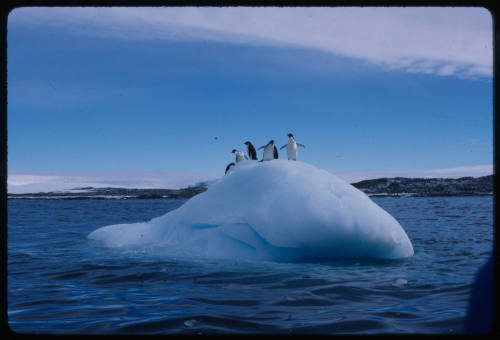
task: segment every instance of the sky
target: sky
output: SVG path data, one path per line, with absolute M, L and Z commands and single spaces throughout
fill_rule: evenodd
M 223 174 L 227 164 L 235 160 L 232 149 L 244 150 L 247 139 L 257 148 L 274 139 L 278 147 L 286 144 L 290 132 L 306 147 L 299 149 L 298 159 L 337 174 L 358 179 L 396 175 L 449 177 L 486 175 L 493 173 L 493 82 L 492 17 L 484 8 L 393 8 L 389 7 L 263 8 L 254 7 L 66 8 L 17 8 L 9 14 L 7 29 L 8 113 L 8 173 L 94 174 L 137 173 L 180 173 Z M 287 157 L 283 149 L 279 158 Z

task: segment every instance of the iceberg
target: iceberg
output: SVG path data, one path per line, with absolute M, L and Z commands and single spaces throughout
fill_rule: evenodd
M 353 258 L 384 259 L 398 259 L 412 256 L 414 252 L 411 241 L 397 220 L 371 200 L 366 194 L 329 172 L 304 162 L 276 159 L 271 161 L 259 162 L 251 160 L 237 163 L 227 174 L 210 186 L 208 190 L 188 200 L 180 207 L 148 222 L 107 226 L 99 228 L 88 235 L 90 239 L 102 242 L 105 246 L 115 248 L 156 249 L 168 254 L 188 254 L 199 257 L 281 261 L 318 261 Z

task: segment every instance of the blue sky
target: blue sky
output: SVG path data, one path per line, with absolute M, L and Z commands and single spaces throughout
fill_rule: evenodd
M 174 8 L 152 9 L 148 8 L 82 9 L 20 8 L 10 14 L 8 24 L 8 172 L 163 172 L 222 173 L 229 162 L 234 161 L 233 148 L 244 150 L 244 141 L 249 140 L 258 148 L 274 138 L 279 147 L 287 142 L 287 133 L 292 132 L 306 148 L 299 150 L 299 159 L 335 173 L 438 173 L 443 169 L 461 169 L 471 174 L 491 168 L 493 135 L 491 17 L 485 9 L 334 9 L 311 8 L 305 11 L 289 9 Z

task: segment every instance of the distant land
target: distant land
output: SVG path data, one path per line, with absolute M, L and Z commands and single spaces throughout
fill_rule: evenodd
M 409 178 L 401 177 L 364 180 L 351 184 L 368 195 L 374 197 L 403 197 L 408 196 L 421 197 L 444 196 L 480 196 L 493 194 L 493 175 L 479 177 L 445 178 Z M 64 191 L 58 191 L 15 194 L 8 194 L 8 199 L 159 199 L 190 198 L 207 190 L 209 183 L 203 182 L 180 189 L 142 189 L 111 187 L 98 188 L 90 187 L 82 187 Z
M 208 187 L 208 183 L 199 183 L 199 184 L 180 189 L 147 189 L 141 188 L 136 189 L 132 188 L 102 187 L 98 188 L 90 187 L 75 188 L 67 191 L 57 191 L 33 193 L 12 194 L 8 194 L 8 199 L 154 199 L 163 198 L 167 199 L 184 198 L 190 198 L 202 192 L 206 191 Z
M 402 177 L 373 179 L 352 183 L 353 186 L 361 190 L 370 196 L 418 196 L 422 197 L 435 196 L 461 196 L 484 195 L 493 195 L 493 175 L 479 177 L 445 178 L 406 178 Z

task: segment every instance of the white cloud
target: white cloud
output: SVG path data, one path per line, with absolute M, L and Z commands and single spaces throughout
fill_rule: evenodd
M 105 187 L 138 188 L 149 188 L 178 189 L 187 187 L 200 182 L 211 182 L 216 180 L 222 176 L 221 174 L 201 173 L 103 173 L 85 174 L 37 173 L 9 172 L 7 180 L 8 193 L 18 194 L 23 193 L 31 193 L 57 191 L 67 191 L 75 188 L 88 187 L 100 188 Z
M 443 177 L 463 177 L 468 176 L 477 177 L 482 176 L 489 175 L 493 174 L 493 165 L 478 165 L 476 166 L 462 166 L 453 168 L 439 169 L 430 170 L 425 172 L 428 176 Z
M 452 168 L 428 170 L 429 171 L 399 172 L 390 172 L 368 173 L 336 173 L 334 174 L 350 183 L 353 183 L 364 180 L 382 178 L 406 177 L 407 178 L 448 178 L 473 177 L 487 176 L 493 174 L 493 165 L 478 165 L 476 166 L 463 166 Z
M 438 75 L 451 75 L 455 73 L 456 72 L 457 66 L 452 64 L 448 64 L 440 68 L 437 72 Z
M 317 49 L 338 55 L 369 61 L 390 69 L 401 69 L 411 72 L 466 76 L 492 76 L 492 17 L 486 9 L 470 7 L 425 8 L 393 7 L 307 7 L 303 8 L 279 7 L 220 7 L 110 8 L 23 8 L 14 10 L 9 17 L 9 23 L 29 25 L 42 25 L 63 26 L 70 31 L 123 39 L 149 39 L 200 40 L 223 41 L 240 44 L 257 44 Z

